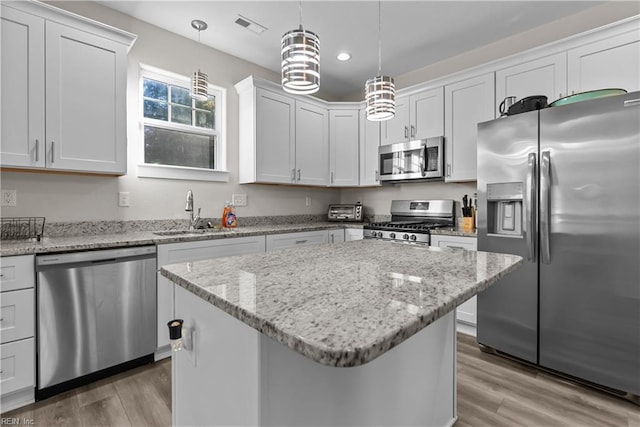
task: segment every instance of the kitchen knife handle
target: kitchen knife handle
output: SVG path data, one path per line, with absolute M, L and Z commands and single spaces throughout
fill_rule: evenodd
M 540 233 L 541 255 L 541 261 L 546 264 L 550 264 L 550 180 L 550 151 L 545 151 L 541 153 L 540 178 L 541 191 L 540 192 Z
M 527 170 L 525 186 L 525 232 L 527 251 L 527 261 L 536 262 L 535 239 L 535 211 L 536 213 L 535 205 L 537 189 L 536 188 L 537 177 L 536 162 L 536 153 L 528 153 Z

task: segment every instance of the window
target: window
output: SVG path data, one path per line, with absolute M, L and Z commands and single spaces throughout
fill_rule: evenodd
M 226 150 L 223 130 L 225 107 L 225 89 L 209 85 L 209 98 L 204 101 L 196 101 L 189 96 L 189 78 L 149 67 L 143 66 L 141 70 L 140 92 L 142 141 L 141 156 L 142 162 L 138 168 L 138 176 L 146 177 L 218 181 L 228 181 L 225 156 Z

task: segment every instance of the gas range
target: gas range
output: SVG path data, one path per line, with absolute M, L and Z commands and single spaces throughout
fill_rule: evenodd
M 454 200 L 393 200 L 391 206 L 391 221 L 372 223 L 364 226 L 364 238 L 371 238 L 427 245 L 430 245 L 430 230 L 435 228 L 450 227 L 455 226 L 454 205 Z

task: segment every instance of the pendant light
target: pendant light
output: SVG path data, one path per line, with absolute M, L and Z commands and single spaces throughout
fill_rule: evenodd
M 199 69 L 193 73 L 191 80 L 191 87 L 190 96 L 194 99 L 198 101 L 206 101 L 208 98 L 208 76 L 204 73 Z M 209 27 L 204 21 L 200 20 L 192 20 L 191 25 L 194 29 L 198 30 L 198 42 L 200 45 L 200 32 L 205 30 Z
M 318 91 L 320 86 L 320 74 L 319 70 L 320 62 L 320 44 L 318 36 L 314 33 L 303 28 L 302 9 L 302 2 L 300 0 L 299 4 L 300 22 L 299 28 L 288 32 L 283 35 L 281 42 L 281 51 L 282 87 L 287 92 L 295 94 L 312 94 Z
M 389 76 L 382 75 L 381 68 L 381 21 L 380 0 L 378 2 L 378 16 L 379 20 L 378 24 L 378 75 L 366 81 L 365 88 L 366 114 L 367 119 L 371 121 L 383 121 L 393 118 L 395 114 L 395 88 L 394 79 Z

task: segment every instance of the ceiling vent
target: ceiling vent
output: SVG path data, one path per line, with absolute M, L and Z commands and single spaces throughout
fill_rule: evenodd
M 239 25 L 257 34 L 260 34 L 267 30 L 267 28 L 247 18 L 238 14 L 234 22 Z

